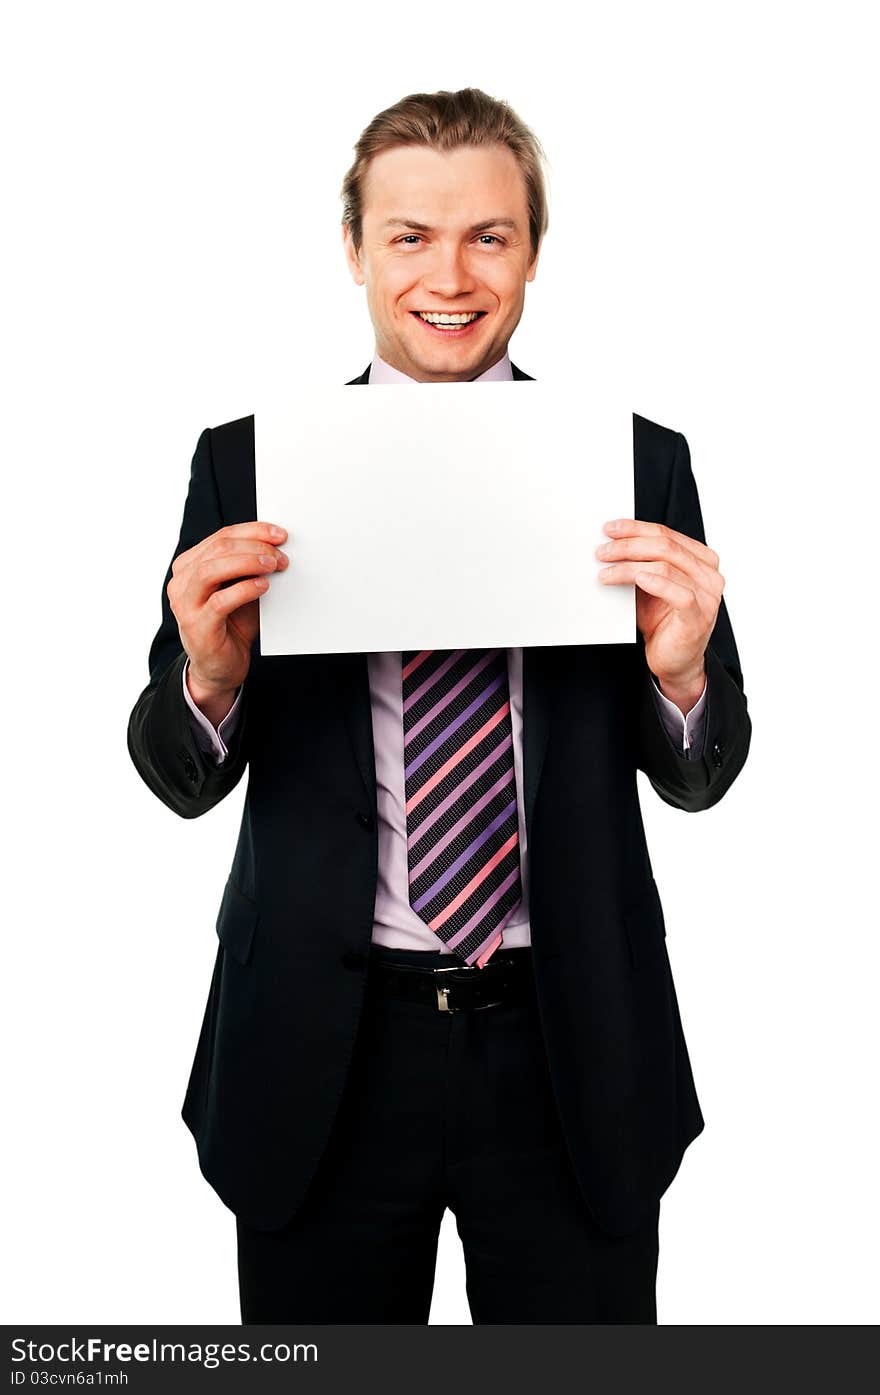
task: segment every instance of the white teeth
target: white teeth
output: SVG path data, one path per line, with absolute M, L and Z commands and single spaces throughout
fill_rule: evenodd
M 478 317 L 479 311 L 466 314 L 445 314 L 418 312 L 420 318 L 429 323 L 443 325 L 461 325 L 469 323 Z

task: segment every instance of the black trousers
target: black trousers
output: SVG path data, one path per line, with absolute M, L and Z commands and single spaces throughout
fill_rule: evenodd
M 237 1223 L 241 1315 L 243 1323 L 428 1323 L 439 1231 L 446 1207 L 452 1211 L 463 1246 L 468 1301 L 473 1323 L 655 1323 L 659 1208 L 638 1231 L 622 1238 L 608 1236 L 593 1222 L 570 1165 L 552 1094 L 533 985 L 526 1002 L 445 1014 L 430 1004 L 381 997 L 368 970 L 366 1003 L 343 1096 L 324 1155 L 302 1205 L 287 1226 L 267 1233 Z M 370 957 L 432 967 L 451 963 L 447 954 L 373 947 Z

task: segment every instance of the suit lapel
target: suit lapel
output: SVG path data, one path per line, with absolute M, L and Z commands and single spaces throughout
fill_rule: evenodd
M 523 649 L 523 757 L 525 816 L 527 833 L 531 833 L 532 816 L 541 775 L 549 730 L 548 686 L 543 659 L 544 650 L 540 648 Z M 357 764 L 374 812 L 376 807 L 375 765 L 367 654 L 354 654 L 346 657 L 351 661 L 347 682 L 341 685 L 344 716 Z M 517 381 L 534 381 L 531 377 L 520 370 L 511 362 L 513 378 Z M 369 364 L 364 373 L 346 385 L 369 385 Z

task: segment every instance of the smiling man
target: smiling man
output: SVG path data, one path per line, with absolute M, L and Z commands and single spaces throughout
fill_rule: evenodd
M 702 1124 L 665 947 L 664 918 L 642 828 L 636 777 L 641 769 L 664 801 L 692 813 L 717 804 L 746 762 L 751 730 L 717 556 L 707 545 L 686 441 L 681 434 L 634 416 L 635 518 L 607 522 L 601 583 L 636 587 L 636 645 L 261 657 L 257 604 L 273 571 L 297 564 L 276 521 L 255 521 L 253 416 L 203 431 L 196 449 L 178 545 L 164 582 L 162 623 L 149 652 L 150 679 L 129 718 L 129 753 L 148 787 L 183 819 L 207 813 L 250 771 L 241 829 L 218 914 L 215 969 L 183 1109 L 205 1176 L 236 1217 L 243 1322 L 427 1323 L 440 1225 L 448 1207 L 463 1243 L 471 1317 L 478 1323 L 655 1323 L 659 1202 Z M 371 364 L 351 385 L 526 379 L 507 354 L 548 223 L 539 143 L 513 110 L 476 89 L 409 96 L 375 117 L 362 134 L 343 186 L 343 247 L 353 279 L 365 288 L 376 341 Z M 395 501 L 376 499 L 376 520 Z
M 527 192 L 521 166 L 509 147 L 495 142 L 480 146 L 460 146 L 446 151 L 418 144 L 385 148 L 364 169 L 360 224 L 352 216 L 343 227 L 345 251 L 356 283 L 366 285 L 368 306 L 375 330 L 375 353 L 387 365 L 419 382 L 474 380 L 502 361 L 523 311 L 526 284 L 535 278 L 538 256 L 530 231 Z

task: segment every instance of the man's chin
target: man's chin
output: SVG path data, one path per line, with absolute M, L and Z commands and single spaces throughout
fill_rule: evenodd
M 485 350 L 464 352 L 454 350 L 452 346 L 446 347 L 439 345 L 436 351 L 429 353 L 421 353 L 411 356 L 412 369 L 403 369 L 407 372 L 438 376 L 454 374 L 466 379 L 478 375 L 487 359 Z

